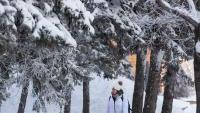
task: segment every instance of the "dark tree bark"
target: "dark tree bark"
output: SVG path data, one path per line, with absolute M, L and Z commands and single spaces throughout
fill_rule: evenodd
M 72 88 L 73 87 L 69 86 L 68 93 L 67 92 L 65 99 L 66 97 L 66 102 L 64 106 L 64 113 L 70 113 L 71 109 L 71 98 L 72 92 Z
M 23 87 L 22 91 L 19 105 L 18 110 L 18 112 L 16 113 L 24 113 L 27 99 L 28 94 L 28 90 L 29 84 L 28 82 L 26 83 L 25 84 Z
M 81 112 L 86 113 L 90 113 L 90 101 L 89 88 L 89 79 L 88 78 L 84 78 L 83 83 L 83 111 Z
M 147 53 L 146 60 L 146 64 L 145 71 L 145 75 L 144 79 L 145 77 L 144 82 L 144 90 L 146 90 L 148 79 L 150 67 L 150 60 L 149 55 L 151 55 L 151 51 L 148 49 L 147 48 L 147 52 L 146 55 Z
M 162 112 L 160 113 L 172 113 L 173 102 L 174 94 L 174 87 L 175 83 L 176 75 L 177 70 L 175 69 L 174 68 L 172 65 L 168 65 L 166 77 L 165 83 L 166 81 L 165 85 L 164 98 L 162 109 Z
M 194 51 L 194 70 L 195 82 L 196 94 L 197 104 L 196 113 L 200 113 L 200 53 L 197 53 L 196 48 Z M 197 25 L 199 26 L 195 28 L 195 45 L 199 40 L 200 42 L 200 24 Z
M 146 90 L 148 79 L 150 67 L 150 63 L 146 62 L 145 73 L 145 75 L 144 79 L 145 77 L 144 82 L 144 92 Z
M 157 100 L 157 96 L 159 91 L 159 85 L 161 76 L 160 75 L 161 65 L 161 61 L 163 57 L 164 52 L 158 47 L 154 47 L 151 52 L 151 57 L 150 68 L 148 80 L 146 92 L 145 102 L 144 106 L 143 113 L 155 113 Z
M 133 96 L 132 105 L 132 113 L 142 113 L 143 106 L 143 102 L 144 86 L 144 77 L 145 73 L 146 57 L 146 48 L 142 47 L 138 47 L 137 49 L 137 53 L 136 68 L 136 72 L 135 83 Z
M 197 10 L 200 11 L 200 0 L 193 0 Z

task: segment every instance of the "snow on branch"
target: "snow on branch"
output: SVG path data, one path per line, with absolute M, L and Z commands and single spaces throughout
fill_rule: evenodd
M 12 25 L 13 29 L 16 29 L 16 26 L 14 24 L 15 20 L 14 19 L 15 13 L 18 11 L 16 9 L 8 4 L 4 3 L 5 4 L 0 3 L 0 14 L 1 18 L 0 23 L 6 25 Z
M 197 15 L 197 11 L 193 0 L 187 0 L 187 1 L 189 5 L 189 9 L 190 7 L 191 12 L 193 15 Z
M 196 44 L 195 48 L 197 53 L 200 53 L 200 42 L 199 40 Z
M 70 12 L 71 13 L 75 15 L 75 16 L 79 18 L 82 17 L 82 19 L 80 19 L 83 23 L 89 27 L 89 31 L 93 34 L 95 33 L 95 31 L 92 25 L 91 26 L 91 22 L 94 20 L 94 16 L 89 12 L 91 11 L 88 11 L 84 5 L 84 3 L 79 0 L 63 0 L 63 5 L 62 10 L 65 12 L 64 10 L 68 9 Z
M 170 40 L 168 44 L 168 47 L 171 48 L 175 49 L 177 52 L 186 57 L 188 56 L 186 52 L 174 41 L 172 40 Z
M 52 39 L 58 42 L 63 42 L 67 45 L 69 45 L 75 47 L 77 46 L 77 44 L 75 40 L 71 35 L 69 31 L 63 25 L 55 13 L 48 14 L 50 15 L 44 15 L 45 11 L 42 10 L 35 6 L 31 3 L 25 1 L 19 0 L 11 2 L 13 3 L 10 5 L 19 12 L 18 17 L 21 19 L 19 19 L 21 22 L 18 29 L 24 29 L 32 34 L 30 35 L 36 39 L 46 38 L 48 40 L 52 40 Z M 50 12 L 51 9 L 49 8 L 48 7 L 46 3 L 47 11 L 45 12 Z M 2 10 L 1 12 L 0 10 L 0 16 L 3 11 L 4 10 Z M 6 7 L 4 8 L 8 8 L 10 7 Z M 0 6 L 1 7 L 1 3 Z M 0 9 L 1 10 L 1 8 Z
M 170 6 L 170 4 L 163 0 L 156 0 L 157 4 L 164 9 L 169 12 L 171 12 L 177 15 L 178 15 L 187 21 L 191 24 L 196 27 L 198 24 L 198 23 L 197 19 L 193 16 L 187 11 L 184 9 L 183 9 L 176 7 L 174 8 Z M 191 2 L 190 5 L 192 8 L 193 9 L 194 8 L 192 4 L 191 6 Z

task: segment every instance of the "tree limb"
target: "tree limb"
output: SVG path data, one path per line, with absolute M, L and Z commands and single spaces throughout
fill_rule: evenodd
M 171 7 L 171 6 L 167 4 L 162 0 L 156 0 L 156 3 L 161 7 L 167 11 L 177 15 L 181 17 L 187 21 L 195 27 L 197 27 L 199 23 L 189 15 L 181 11 Z

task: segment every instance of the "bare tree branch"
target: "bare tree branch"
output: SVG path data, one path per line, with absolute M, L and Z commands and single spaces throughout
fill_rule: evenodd
M 189 15 L 184 12 L 181 11 L 177 9 L 171 7 L 169 4 L 165 3 L 165 1 L 161 0 L 156 0 L 156 3 L 161 7 L 167 11 L 177 15 L 181 17 L 187 21 L 195 27 L 197 27 L 199 23 L 193 18 Z

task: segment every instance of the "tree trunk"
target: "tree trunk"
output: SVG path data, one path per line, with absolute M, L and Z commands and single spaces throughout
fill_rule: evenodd
M 84 77 L 83 84 L 83 113 L 90 113 L 90 101 L 89 88 L 89 79 L 85 78 Z
M 144 84 L 144 88 L 145 92 L 146 90 L 148 79 L 150 66 L 150 58 L 151 52 L 149 48 L 148 47 L 147 51 L 146 55 L 147 53 L 146 58 L 146 62 L 145 71 Z
M 148 80 L 146 92 L 145 102 L 144 106 L 143 113 L 155 113 L 157 100 L 157 96 L 159 91 L 160 76 L 161 63 L 163 56 L 164 52 L 160 49 L 158 48 L 160 47 L 154 47 L 152 50 L 151 56 L 150 60 L 151 58 L 150 64 L 150 68 Z
M 200 113 L 200 53 L 197 52 L 195 48 L 194 53 L 194 70 L 195 82 L 196 96 L 197 102 L 196 113 Z M 197 44 L 197 43 L 200 39 L 200 23 L 197 28 L 195 30 L 195 44 Z
M 178 15 L 187 21 L 195 27 L 194 33 L 195 35 L 195 44 L 197 44 L 197 43 L 200 39 L 200 23 L 199 23 L 190 16 L 174 8 L 170 8 L 161 0 L 156 0 L 156 4 L 157 2 L 161 7 L 169 12 L 171 12 Z M 194 51 L 194 70 L 195 82 L 196 98 L 197 102 L 196 113 L 200 113 L 200 68 L 199 70 L 200 64 L 200 53 L 197 52 L 195 48 Z M 194 0 L 197 11 L 198 10 L 200 9 L 200 1 L 198 0 Z
M 135 83 L 133 96 L 132 105 L 132 113 L 142 113 L 143 106 L 143 102 L 144 86 L 144 78 L 145 72 L 146 56 L 146 51 L 144 47 L 142 48 L 143 47 L 138 47 L 137 52 L 136 68 L 136 72 Z
M 193 0 L 197 10 L 200 11 L 200 0 Z
M 66 97 L 66 101 L 64 107 L 64 113 L 70 113 L 71 109 L 71 98 L 72 92 L 72 88 L 73 87 L 69 86 L 68 93 L 67 92 L 65 99 Z
M 173 102 L 174 94 L 174 88 L 176 76 L 176 70 L 172 69 L 173 66 L 168 65 L 166 79 L 165 88 L 164 95 L 164 99 L 162 109 L 162 113 L 172 113 Z
M 28 92 L 29 82 L 25 83 L 25 85 L 23 87 L 22 91 L 19 105 L 18 110 L 18 112 L 16 113 L 24 113 L 26 104 L 27 96 L 28 96 Z

